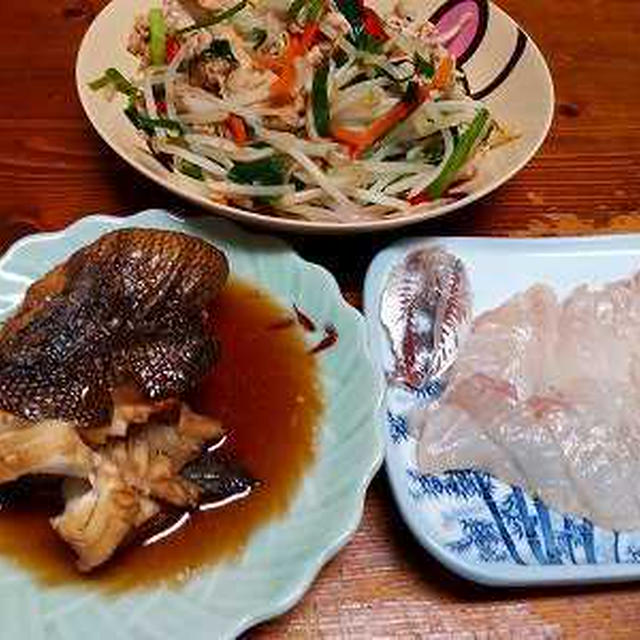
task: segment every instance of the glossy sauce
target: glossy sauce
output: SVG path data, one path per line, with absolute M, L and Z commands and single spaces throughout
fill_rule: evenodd
M 256 529 L 286 512 L 305 471 L 313 459 L 315 429 L 322 411 L 316 360 L 310 353 L 302 330 L 292 310 L 283 309 L 265 294 L 237 280 L 228 285 L 216 302 L 211 313 L 213 330 L 221 345 L 221 359 L 190 402 L 195 410 L 220 419 L 229 435 L 225 450 L 230 451 L 260 484 L 248 498 L 220 508 L 195 513 L 174 533 L 148 546 L 135 545 L 121 551 L 104 567 L 88 575 L 81 575 L 74 568 L 72 553 L 50 528 L 47 518 L 60 510 L 61 502 L 54 496 L 20 507 L 13 504 L 0 514 L 0 553 L 10 557 L 48 584 L 79 582 L 95 585 L 114 592 L 153 585 L 160 581 L 179 582 L 201 567 L 238 555 Z

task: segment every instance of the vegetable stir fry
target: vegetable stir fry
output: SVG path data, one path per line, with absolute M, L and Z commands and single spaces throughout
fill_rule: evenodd
M 138 17 L 129 39 L 129 50 L 140 59 L 139 76 L 130 80 L 113 68 L 90 84 L 93 89 L 126 96 L 125 114 L 146 139 L 152 153 L 181 180 L 186 180 L 214 201 L 260 212 L 315 221 L 352 222 L 413 214 L 463 196 L 465 182 L 473 177 L 476 162 L 502 132 L 485 106 L 467 95 L 465 78 L 446 48 L 447 40 L 456 37 L 456 28 L 442 35 L 431 25 L 394 7 L 383 16 L 359 0 L 165 0 L 164 5 Z

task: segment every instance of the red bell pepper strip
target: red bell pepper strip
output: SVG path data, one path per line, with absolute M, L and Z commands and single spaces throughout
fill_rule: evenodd
M 178 40 L 174 37 L 168 37 L 166 41 L 166 62 L 169 64 L 175 57 L 180 49 L 180 44 Z
M 310 22 L 305 25 L 304 30 L 302 36 L 302 46 L 304 51 L 308 51 L 316 42 L 321 33 L 319 25 L 317 22 Z
M 390 38 L 385 31 L 383 26 L 383 22 L 374 10 L 368 7 L 362 6 L 362 12 L 363 26 L 365 31 L 371 36 L 378 40 L 384 42 Z
M 358 157 L 378 140 L 384 136 L 397 124 L 403 121 L 423 103 L 427 100 L 433 91 L 444 88 L 449 81 L 453 68 L 453 59 L 447 56 L 440 64 L 433 79 L 429 84 L 418 89 L 417 96 L 412 99 L 404 99 L 362 131 L 355 131 L 342 128 L 335 128 L 331 131 L 335 139 L 346 144 L 350 147 L 354 157 Z
M 243 144 L 247 142 L 248 138 L 248 133 L 243 119 L 235 114 L 230 114 L 227 119 L 226 123 L 231 134 L 235 142 L 239 144 Z

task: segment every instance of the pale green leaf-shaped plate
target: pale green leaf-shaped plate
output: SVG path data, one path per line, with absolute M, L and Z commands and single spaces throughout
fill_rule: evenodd
M 381 386 L 368 356 L 363 318 L 343 300 L 334 278 L 321 267 L 305 262 L 282 241 L 246 233 L 231 223 L 210 218 L 185 221 L 157 209 L 126 218 L 95 216 L 85 218 L 61 232 L 33 235 L 18 241 L 0 260 L 0 322 L 16 308 L 29 284 L 83 245 L 116 228 L 147 227 L 182 231 L 204 238 L 222 249 L 230 259 L 232 273 L 259 286 L 285 305 L 297 304 L 322 323 L 334 323 L 341 337 L 335 347 L 319 356 L 326 408 L 319 431 L 316 460 L 307 473 L 288 514 L 257 531 L 238 560 L 208 568 L 178 588 L 163 587 L 111 597 L 89 586 L 45 588 L 6 558 L 0 558 L 0 606 L 1 638 L 51 640 L 152 640 L 183 638 L 193 640 L 233 637 L 254 624 L 286 611 L 300 599 L 322 566 L 348 541 L 360 522 L 366 489 L 383 458 L 377 413 Z

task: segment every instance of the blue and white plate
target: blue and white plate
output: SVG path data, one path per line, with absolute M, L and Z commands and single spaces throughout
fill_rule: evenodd
M 422 545 L 452 571 L 470 580 L 491 585 L 526 585 L 587 583 L 634 580 L 640 578 L 640 532 L 619 532 L 601 529 L 585 519 L 551 510 L 540 500 L 485 473 L 475 470 L 459 470 L 436 476 L 420 474 L 416 466 L 416 441 L 407 430 L 406 415 L 411 408 L 427 401 L 417 393 L 387 388 L 382 415 L 382 425 L 386 442 L 386 466 L 394 496 L 406 522 Z M 392 358 L 379 315 L 380 298 L 388 275 L 393 267 L 402 261 L 408 251 L 425 244 L 438 244 L 461 258 L 465 262 L 473 293 L 474 316 L 496 306 L 515 293 L 537 282 L 549 283 L 563 296 L 580 283 L 603 283 L 629 275 L 640 268 L 640 235 L 538 239 L 456 238 L 411 239 L 397 243 L 381 252 L 370 266 L 365 283 L 365 307 L 373 356 L 381 375 Z

